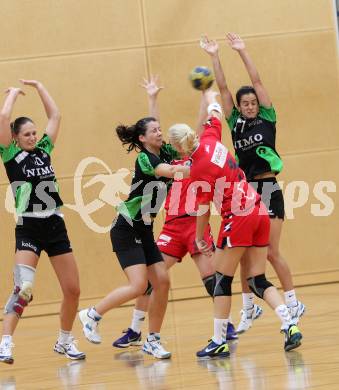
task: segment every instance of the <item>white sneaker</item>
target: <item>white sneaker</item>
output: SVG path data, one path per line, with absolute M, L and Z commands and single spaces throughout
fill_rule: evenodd
M 54 351 L 60 354 L 63 354 L 69 358 L 73 360 L 82 360 L 86 358 L 86 357 L 85 353 L 79 351 L 76 346 L 78 340 L 74 340 L 74 336 L 70 336 L 67 342 L 62 344 L 58 340 L 54 346 Z
M 241 319 L 236 331 L 237 334 L 241 334 L 245 332 L 249 329 L 251 328 L 253 321 L 254 320 L 260 317 L 263 311 L 261 307 L 255 304 L 254 304 L 252 309 L 248 309 L 248 310 L 243 309 L 240 311 L 241 315 Z
M 79 312 L 79 318 L 83 326 L 83 332 L 87 340 L 95 344 L 100 344 L 101 342 L 101 337 L 98 331 L 98 329 L 99 321 L 95 321 L 95 320 L 88 316 L 88 309 L 84 309 Z
M 14 359 L 12 355 L 12 349 L 14 346 L 14 344 L 12 343 L 5 342 L 1 344 L 0 345 L 0 362 L 3 362 L 8 364 L 12 364 L 14 363 Z
M 306 308 L 305 309 L 305 305 L 302 302 L 298 301 L 297 300 L 297 304 L 295 306 L 289 307 L 288 308 L 289 311 L 291 316 L 292 321 L 294 325 L 298 324 L 299 321 L 301 317 L 304 313 Z
M 162 345 L 159 337 L 152 335 L 150 336 L 148 336 L 148 337 L 143 345 L 143 346 L 142 350 L 147 353 L 159 359 L 167 359 L 171 357 L 171 353 L 165 350 Z

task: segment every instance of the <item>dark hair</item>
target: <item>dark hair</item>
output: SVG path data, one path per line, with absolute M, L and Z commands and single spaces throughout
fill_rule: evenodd
M 13 123 L 12 121 L 10 124 L 11 129 L 13 134 L 18 135 L 21 129 L 21 126 L 27 123 L 28 122 L 34 123 L 31 118 L 25 117 L 19 117 L 15 119 Z
M 128 145 L 127 149 L 128 153 L 133 150 L 137 151 L 142 149 L 143 146 L 139 138 L 140 135 L 145 135 L 147 128 L 147 124 L 153 121 L 157 121 L 157 119 L 153 117 L 148 117 L 140 119 L 136 124 L 130 126 L 120 125 L 116 127 L 116 132 L 119 138 L 123 145 Z
M 236 96 L 236 100 L 239 107 L 241 100 L 241 99 L 243 95 L 251 93 L 253 93 L 256 97 L 258 101 L 258 98 L 255 89 L 251 86 L 243 86 L 237 91 Z

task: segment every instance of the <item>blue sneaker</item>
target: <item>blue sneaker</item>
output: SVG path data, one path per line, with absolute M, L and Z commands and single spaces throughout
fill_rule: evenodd
M 228 341 L 233 340 L 237 340 L 238 338 L 238 336 L 235 330 L 235 329 L 234 325 L 230 322 L 229 321 L 227 325 L 227 329 L 226 340 Z
M 128 330 L 123 330 L 123 335 L 118 339 L 112 343 L 113 346 L 119 348 L 126 348 L 130 346 L 140 346 L 142 345 L 141 338 L 141 333 L 142 332 L 138 333 L 134 331 L 130 328 L 126 329 Z
M 229 357 L 230 354 L 228 344 L 224 343 L 220 345 L 216 343 L 212 340 L 210 340 L 209 344 L 203 349 L 197 352 L 196 355 L 199 358 L 215 358 L 220 357 L 222 358 Z

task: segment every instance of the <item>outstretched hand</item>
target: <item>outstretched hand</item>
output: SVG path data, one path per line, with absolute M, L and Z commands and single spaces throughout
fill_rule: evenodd
M 37 88 L 37 87 L 42 84 L 40 82 L 36 80 L 31 80 L 21 79 L 19 80 L 22 84 Z
M 244 42 L 239 35 L 232 33 L 227 33 L 226 35 L 226 39 L 229 45 L 233 50 L 240 51 L 245 49 L 245 44 Z
M 200 47 L 204 50 L 210 55 L 213 55 L 217 53 L 219 48 L 218 43 L 214 40 L 209 40 L 207 36 L 208 35 L 203 35 L 200 39 Z
M 158 79 L 159 79 L 158 75 L 152 76 L 154 75 L 151 75 L 149 80 L 145 78 L 144 78 L 142 83 L 139 85 L 146 89 L 147 94 L 151 97 L 156 97 L 158 94 L 164 87 L 158 85 Z
M 8 94 L 12 92 L 16 94 L 16 95 L 20 95 L 20 94 L 24 96 L 25 94 L 21 88 L 14 87 L 10 87 L 5 90 L 5 94 Z

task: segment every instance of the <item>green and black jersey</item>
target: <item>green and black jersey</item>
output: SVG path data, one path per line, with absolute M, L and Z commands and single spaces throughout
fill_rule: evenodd
M 233 143 L 237 159 L 240 167 L 245 173 L 248 180 L 252 180 L 256 175 L 271 171 L 277 174 L 282 170 L 283 164 L 281 159 L 275 148 L 276 130 L 276 114 L 273 106 L 269 108 L 263 106 L 259 106 L 259 113 L 257 117 L 253 119 L 247 119 L 243 117 L 236 107 L 233 108 L 231 115 L 227 120 L 229 126 L 231 130 Z
M 154 154 L 145 149 L 142 149 L 137 158 L 135 165 L 135 172 L 132 180 L 130 193 L 128 198 L 126 201 L 119 205 L 118 210 L 119 213 L 134 221 L 141 221 L 144 214 L 149 214 L 153 217 L 155 217 L 159 210 L 167 194 L 167 187 L 171 182 L 173 180 L 163 177 L 157 177 L 155 174 L 155 169 L 159 164 L 164 163 L 170 164 L 172 160 L 177 159 L 179 156 L 177 152 L 172 148 L 170 144 L 165 144 L 161 147 L 159 155 Z
M 22 215 L 26 213 L 38 213 L 44 211 L 52 211 L 59 207 L 63 204 L 59 195 L 59 191 L 51 161 L 50 155 L 54 146 L 49 136 L 46 133 L 36 145 L 36 148 L 32 151 L 24 151 L 13 142 L 7 147 L 0 145 L 0 152 L 13 193 L 15 200 L 15 204 L 18 215 Z

